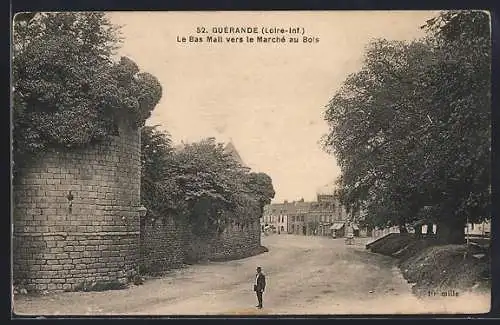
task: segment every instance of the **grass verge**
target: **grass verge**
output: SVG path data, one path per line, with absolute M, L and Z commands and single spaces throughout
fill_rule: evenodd
M 380 240 L 369 248 L 373 252 L 398 258 L 398 265 L 405 279 L 413 285 L 412 290 L 417 296 L 424 296 L 432 292 L 442 293 L 453 292 L 457 293 L 485 291 L 490 290 L 491 286 L 490 253 L 488 249 L 465 245 L 441 245 L 435 238 L 417 238 L 411 234 L 402 234 L 398 236 L 388 236 Z

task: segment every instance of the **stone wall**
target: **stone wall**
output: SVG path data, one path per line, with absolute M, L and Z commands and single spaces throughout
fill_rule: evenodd
M 173 217 L 167 217 L 154 219 L 150 217 L 146 218 L 141 225 L 141 267 L 143 272 L 153 274 L 179 267 L 186 263 L 190 264 L 202 261 L 230 260 L 253 256 L 261 244 L 261 234 L 258 220 L 244 224 L 234 223 L 230 225 L 220 234 L 207 234 L 203 236 L 193 234 L 187 223 L 177 220 Z
M 36 161 L 21 169 L 13 187 L 14 204 L 13 219 L 13 274 L 15 282 L 22 282 L 28 289 L 49 290 L 71 290 L 84 281 L 113 280 L 125 280 L 127 273 L 135 269 L 139 256 L 139 246 L 140 220 L 138 209 L 140 202 L 140 132 L 120 126 L 120 136 L 114 137 L 107 142 L 85 149 L 62 151 L 46 151 Z
M 220 237 L 215 237 L 211 242 L 211 250 L 209 259 L 215 260 L 220 259 L 229 259 L 242 258 L 251 256 L 253 251 L 261 246 L 261 237 L 260 224 L 258 220 L 246 223 L 242 225 L 240 223 L 227 228 Z
M 141 224 L 141 264 L 145 272 L 150 273 L 162 272 L 179 266 L 184 263 L 190 264 L 202 261 L 215 260 L 228 260 L 248 257 L 257 254 L 261 245 L 261 234 L 259 218 L 261 214 L 261 210 L 256 201 L 250 200 L 243 202 L 243 205 L 233 212 L 223 218 L 229 221 L 221 232 L 214 230 L 195 234 L 189 222 L 181 217 L 167 216 L 160 218 L 155 218 L 151 216 L 146 217 Z
M 144 271 L 151 273 L 160 272 L 181 266 L 185 262 L 204 260 L 237 259 L 253 255 L 256 248 L 260 248 L 260 235 L 259 214 L 255 206 L 237 213 L 255 221 L 243 223 L 234 221 L 221 233 L 201 237 L 193 235 L 188 225 L 171 216 L 154 219 L 148 217 L 141 220 L 139 215 L 140 197 L 140 132 L 121 126 L 119 136 L 113 137 L 109 141 L 88 148 L 62 151 L 47 150 L 35 161 L 20 168 L 13 187 L 14 206 L 13 213 L 13 276 L 15 284 L 20 284 L 28 290 L 73 290 L 85 282 L 118 280 L 124 282 L 141 266 Z
M 208 234 L 205 236 L 199 236 L 188 233 L 187 249 L 186 256 L 190 261 L 205 260 L 225 260 L 243 258 L 253 255 L 253 253 L 261 244 L 261 233 L 258 218 L 254 222 L 241 223 L 235 222 L 225 228 L 223 232 L 219 234 Z
M 186 224 L 176 219 L 172 216 L 166 216 L 161 218 L 144 218 L 141 223 L 141 272 L 150 273 L 155 273 L 164 271 L 181 266 L 185 261 L 186 252 L 185 248 L 186 244 L 186 233 L 188 229 Z
M 235 223 L 229 226 L 221 234 L 194 235 L 188 225 L 170 216 L 169 217 L 154 219 L 149 217 L 144 220 L 141 226 L 141 269 L 146 273 L 158 273 L 182 266 L 185 263 L 193 263 L 211 260 L 226 260 L 242 258 L 253 255 L 256 250 L 261 245 L 260 226 L 257 220 L 246 225 Z

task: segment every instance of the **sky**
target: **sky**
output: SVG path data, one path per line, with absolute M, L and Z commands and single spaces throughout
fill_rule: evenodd
M 211 136 L 222 142 L 232 141 L 246 165 L 256 172 L 264 172 L 271 176 L 276 194 L 273 202 L 291 201 L 301 199 L 314 200 L 317 193 L 331 190 L 333 181 L 341 174 L 335 158 L 323 150 L 319 142 L 322 135 L 329 131 L 322 115 L 329 100 L 348 75 L 357 71 L 361 66 L 364 48 L 371 39 L 409 40 L 423 36 L 423 32 L 419 27 L 437 13 L 428 11 L 371 11 L 318 11 L 314 12 L 118 12 L 108 13 L 112 22 L 121 26 L 123 41 L 119 54 L 133 59 L 142 71 L 151 73 L 158 78 L 163 88 L 162 98 L 147 123 L 169 132 L 174 143 L 197 141 Z M 178 38 L 193 36 L 205 37 L 212 34 L 212 27 L 226 27 L 270 27 L 299 27 L 307 36 L 320 38 L 317 43 L 302 43 L 302 35 L 299 43 L 245 43 L 241 44 L 196 42 L 178 42 Z M 196 34 L 197 27 L 203 27 L 211 34 Z M 242 36 L 235 34 L 222 34 L 221 36 Z

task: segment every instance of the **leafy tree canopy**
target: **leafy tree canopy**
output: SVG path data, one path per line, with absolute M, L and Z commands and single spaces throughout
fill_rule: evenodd
M 169 215 L 182 216 L 187 213 L 187 208 L 184 193 L 176 181 L 176 176 L 174 167 L 176 164 L 173 153 L 174 151 L 170 135 L 166 132 L 158 130 L 156 126 L 144 126 L 141 130 L 141 199 L 142 203 L 148 210 L 149 215 L 156 217 Z
M 265 205 L 266 205 L 271 203 L 272 197 L 273 199 L 275 195 L 275 191 L 272 184 L 272 180 L 270 176 L 264 173 L 256 173 L 252 172 L 248 174 L 246 184 L 251 192 L 255 194 L 258 201 L 262 210 Z
M 173 150 L 168 133 L 157 130 L 156 127 L 144 127 L 142 131 L 143 159 L 142 193 L 143 203 L 153 213 L 159 215 L 170 213 L 188 219 L 192 226 L 194 232 L 206 233 L 207 230 L 223 230 L 226 225 L 233 220 L 242 223 L 253 221 L 256 216 L 260 216 L 262 205 L 270 201 L 274 194 L 271 178 L 263 173 L 251 173 L 234 159 L 231 154 L 225 151 L 223 143 L 218 143 L 212 138 L 205 139 L 194 143 L 186 144 L 179 148 Z
M 41 13 L 15 19 L 13 40 L 14 48 L 12 69 L 13 77 L 13 99 L 14 145 L 15 153 L 32 153 L 51 146 L 59 146 L 70 147 L 83 146 L 115 134 L 119 120 L 123 118 L 133 127 L 142 126 L 160 99 L 163 89 L 155 77 L 147 73 L 140 73 L 137 65 L 130 59 L 123 57 L 116 63 L 113 58 L 120 41 L 118 27 L 112 25 L 103 13 L 77 13 Z
M 325 147 L 335 154 L 342 171 L 338 196 L 352 210 L 363 208 L 367 210 L 367 218 L 375 225 L 403 225 L 416 219 L 423 208 L 432 206 L 432 220 L 441 225 L 441 229 L 452 228 L 457 235 L 451 241 L 460 241 L 466 216 L 472 221 L 489 218 L 490 170 L 490 45 L 489 16 L 485 13 L 477 11 L 444 12 L 425 24 L 427 37 L 411 42 L 376 40 L 367 45 L 363 67 L 359 72 L 351 74 L 330 101 L 325 112 L 325 117 L 331 128 L 324 140 Z

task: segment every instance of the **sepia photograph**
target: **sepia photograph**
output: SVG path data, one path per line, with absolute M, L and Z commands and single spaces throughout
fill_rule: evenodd
M 469 10 L 421 11 L 330 11 L 124 11 L 26 12 L 14 14 L 11 23 L 12 248 L 11 317 L 72 316 L 218 316 L 251 317 L 315 315 L 477 315 L 491 311 L 491 20 L 489 11 Z

